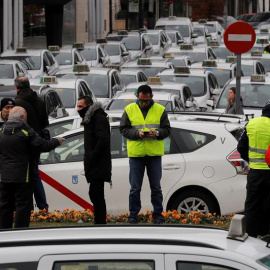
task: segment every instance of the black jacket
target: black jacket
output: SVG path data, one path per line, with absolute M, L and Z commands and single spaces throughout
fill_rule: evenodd
M 84 125 L 84 146 L 85 150 L 84 159 L 84 163 L 85 175 L 88 183 L 95 181 L 111 182 L 111 171 L 112 167 L 111 162 L 110 139 L 110 127 L 108 117 L 102 108 L 102 104 L 98 102 L 90 106 L 81 124 Z
M 47 152 L 56 148 L 59 144 L 57 139 L 46 140 L 42 138 L 31 128 L 22 120 L 18 119 L 19 120 L 10 120 L 6 121 L 0 130 L 0 156 L 1 182 L 21 182 L 23 183 L 31 180 L 33 177 L 35 162 L 35 158 L 36 152 Z
M 26 110 L 27 114 L 27 124 L 32 128 L 40 135 L 41 135 L 41 130 L 45 128 L 45 127 L 49 125 L 47 112 L 46 111 L 46 106 L 44 102 L 38 97 L 36 92 L 29 88 L 28 90 L 27 88 L 19 91 L 16 96 L 15 101 L 16 106 L 20 106 L 24 108 Z
M 132 140 L 136 140 L 140 139 L 139 132 L 138 130 L 134 129 L 131 125 L 131 123 L 127 114 L 125 110 L 124 112 L 121 119 L 120 126 L 120 131 L 123 136 L 128 139 Z M 159 134 L 157 138 L 158 140 L 162 140 L 169 136 L 170 134 L 171 129 L 170 124 L 167 113 L 164 109 L 164 111 L 160 120 L 160 128 L 158 128 Z M 148 112 L 151 107 L 152 105 L 153 107 L 154 102 L 152 102 L 148 107 L 144 109 L 142 108 L 138 105 L 140 108 L 144 118 L 146 118 Z

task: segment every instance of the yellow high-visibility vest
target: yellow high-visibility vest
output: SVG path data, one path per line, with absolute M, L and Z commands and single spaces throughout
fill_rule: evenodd
M 249 141 L 249 158 L 250 168 L 255 169 L 269 170 L 269 168 L 265 161 L 265 155 L 268 148 L 270 144 L 270 118 L 262 116 L 263 117 L 258 117 L 250 120 L 247 126 L 246 127 L 247 134 Z
M 144 118 L 142 113 L 137 103 L 132 103 L 125 107 L 125 110 L 128 116 L 131 123 L 132 127 L 138 130 L 148 131 L 151 129 L 158 129 L 160 126 L 160 119 L 165 109 L 165 107 L 159 104 L 155 103 L 153 105 L 149 110 L 145 119 Z M 155 156 L 164 156 L 164 140 L 150 139 L 144 138 L 146 139 L 130 140 L 127 141 L 127 147 L 128 157 L 134 157 Z

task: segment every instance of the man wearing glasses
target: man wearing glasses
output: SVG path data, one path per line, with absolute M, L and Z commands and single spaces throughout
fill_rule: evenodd
M 120 132 L 127 139 L 127 148 L 128 156 L 130 159 L 130 170 L 129 179 L 131 187 L 129 197 L 129 212 L 130 210 L 129 222 L 135 224 L 139 222 L 137 216 L 141 208 L 140 192 L 141 190 L 145 168 L 146 168 L 151 190 L 151 201 L 154 209 L 153 214 L 154 224 L 160 224 L 164 223 L 164 219 L 162 215 L 163 208 L 162 203 L 163 199 L 161 187 L 160 183 L 162 175 L 162 169 L 161 158 L 164 154 L 164 139 L 170 135 L 170 123 L 164 106 L 158 104 L 153 101 L 153 96 L 151 87 L 147 85 L 141 85 L 137 90 L 137 101 L 125 107 L 120 124 Z

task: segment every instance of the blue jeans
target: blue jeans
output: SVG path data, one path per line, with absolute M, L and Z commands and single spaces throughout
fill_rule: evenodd
M 46 196 L 45 192 L 44 187 L 40 178 L 39 173 L 38 166 L 40 158 L 40 153 L 38 153 L 35 158 L 37 159 L 35 161 L 34 176 L 33 182 L 34 186 L 34 197 L 38 208 L 42 210 L 45 209 L 48 211 L 48 207 L 49 207 L 46 200 Z
M 163 210 L 162 202 L 163 200 L 162 192 L 160 183 L 162 175 L 162 171 L 161 158 L 160 156 L 154 156 L 152 157 L 148 156 L 143 157 L 139 157 L 133 158 L 132 156 L 129 160 L 130 166 L 130 172 L 129 177 L 130 183 L 131 189 L 130 187 L 129 201 L 130 219 L 134 219 L 137 220 L 137 216 L 141 208 L 141 204 L 140 195 L 145 169 L 146 168 L 151 190 L 151 202 L 154 209 L 153 214 L 153 218 L 156 219 L 162 218 L 161 214 Z

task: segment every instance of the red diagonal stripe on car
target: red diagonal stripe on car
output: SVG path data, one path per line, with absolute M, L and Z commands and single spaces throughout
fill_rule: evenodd
M 93 206 L 83 199 L 74 193 L 58 182 L 52 178 L 50 176 L 39 170 L 40 176 L 41 179 L 49 185 L 61 193 L 65 196 L 79 205 L 85 209 L 90 209 L 93 213 L 94 211 L 94 210 Z

